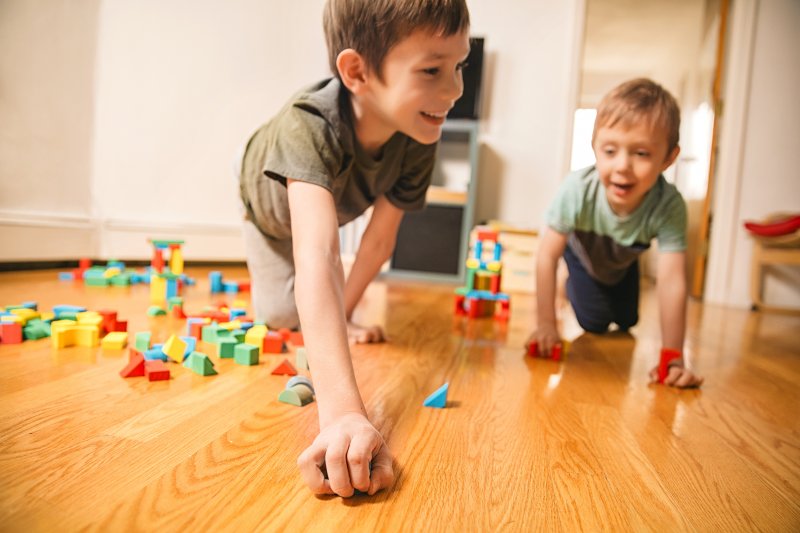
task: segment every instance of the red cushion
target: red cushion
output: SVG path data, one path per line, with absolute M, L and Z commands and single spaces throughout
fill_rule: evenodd
M 768 223 L 749 222 L 745 222 L 744 226 L 747 230 L 756 235 L 772 237 L 790 234 L 800 229 L 800 215 L 794 215 L 780 220 Z

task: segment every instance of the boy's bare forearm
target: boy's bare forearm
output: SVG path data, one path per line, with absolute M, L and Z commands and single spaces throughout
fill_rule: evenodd
M 320 427 L 325 427 L 330 421 L 347 412 L 357 412 L 367 415 L 356 383 L 347 338 L 345 315 L 342 303 L 343 272 L 340 259 L 329 254 L 320 253 L 313 256 L 307 255 L 297 262 L 295 295 L 313 376 L 319 411 Z
M 556 321 L 555 312 L 556 272 L 557 262 L 547 257 L 541 257 L 537 262 L 537 320 L 539 327 L 546 326 L 555 326 Z
M 371 242 L 363 239 L 345 284 L 344 294 L 345 312 L 346 319 L 349 321 L 355 308 L 369 284 L 378 274 L 382 266 L 391 255 L 393 246 L 378 242 Z
M 685 338 L 687 294 L 687 284 L 685 272 L 685 261 L 684 254 L 665 254 L 659 257 L 659 267 L 657 277 L 657 293 L 659 301 L 660 317 L 662 336 L 662 347 L 682 351 Z

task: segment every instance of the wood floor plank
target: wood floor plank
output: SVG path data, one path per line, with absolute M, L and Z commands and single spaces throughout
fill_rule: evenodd
M 19 531 L 214 530 L 396 531 L 630 531 L 797 531 L 800 521 L 800 318 L 690 303 L 687 341 L 693 365 L 707 380 L 700 390 L 678 391 L 647 382 L 660 348 L 657 303 L 650 287 L 643 290 L 640 322 L 629 334 L 582 335 L 568 306 L 559 308 L 573 347 L 563 363 L 526 357 L 522 346 L 535 325 L 535 299 L 515 294 L 509 324 L 453 317 L 452 287 L 393 281 L 371 284 L 355 315 L 358 322 L 383 324 L 392 342 L 352 348 L 356 377 L 372 420 L 385 436 L 396 459 L 396 486 L 375 496 L 316 498 L 302 485 L 295 459 L 317 434 L 316 403 L 299 409 L 276 400 L 287 378 L 269 374 L 282 357 L 263 355 L 259 366 L 245 367 L 217 358 L 214 349 L 205 345 L 220 374 L 206 379 L 174 364 L 171 381 L 150 383 L 142 378 L 122 379 L 118 375 L 127 353 L 85 348 L 52 349 L 48 340 L 0 347 L 0 529 Z M 0 306 L 36 299 L 44 309 L 63 302 L 118 310 L 132 332 L 150 330 L 156 343 L 181 330 L 182 321 L 147 318 L 148 288 L 90 289 L 78 283 L 59 283 L 54 272 L 0 273 Z M 208 294 L 207 269 L 193 269 L 199 283 L 185 292 L 186 307 L 193 310 L 231 297 Z M 446 381 L 450 384 L 447 409 L 424 408 L 421 401 Z M 224 277 L 245 278 L 244 269 L 229 269 Z

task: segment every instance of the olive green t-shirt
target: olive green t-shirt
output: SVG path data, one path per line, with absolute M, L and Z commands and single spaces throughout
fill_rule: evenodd
M 287 179 L 300 180 L 324 187 L 333 195 L 339 225 L 344 225 L 360 215 L 384 194 L 394 206 L 404 210 L 417 210 L 424 206 L 426 192 L 430 183 L 436 154 L 436 144 L 424 145 L 399 132 L 394 134 L 382 148 L 379 157 L 373 158 L 361 148 L 355 137 L 349 95 L 338 79 L 332 78 L 296 93 L 275 117 L 255 132 L 248 142 L 242 162 L 240 193 L 249 218 L 264 234 L 277 239 L 290 238 L 291 230 L 286 184 Z

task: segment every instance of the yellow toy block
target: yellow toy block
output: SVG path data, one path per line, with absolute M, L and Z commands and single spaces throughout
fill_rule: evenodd
M 41 315 L 41 320 L 46 321 L 51 321 L 55 318 L 55 314 L 52 312 L 42 312 Z
M 5 322 L 9 322 L 20 323 L 18 324 L 24 325 L 25 321 L 23 317 L 19 315 L 14 314 L 12 315 L 5 315 L 2 320 Z
M 51 344 L 54 349 L 59 349 L 74 345 L 75 343 L 75 334 L 74 325 L 63 325 L 58 328 L 53 327 L 51 330 Z
M 107 268 L 104 272 L 104 278 L 109 279 L 115 276 L 120 274 L 121 272 L 120 268 L 116 267 L 110 267 L 112 268 Z
M 182 274 L 184 269 L 184 263 L 182 255 L 180 248 L 175 248 L 171 250 L 169 264 L 169 268 L 172 273 L 178 275 Z
M 498 273 L 501 271 L 502 267 L 502 263 L 500 262 L 493 261 L 493 262 L 488 263 L 487 268 L 489 271 Z
M 89 325 L 97 327 L 99 329 L 103 322 L 103 317 L 98 313 L 94 311 L 87 311 L 76 314 L 77 323 L 80 325 Z
M 187 343 L 175 335 L 171 335 L 162 348 L 162 352 L 175 362 L 181 363 L 183 360 L 187 345 Z
M 248 305 L 248 302 L 244 300 L 238 299 L 237 299 L 233 301 L 232 306 L 233 308 L 240 309 L 246 309 Z
M 102 349 L 119 350 L 124 349 L 127 344 L 127 340 L 128 336 L 127 332 L 111 332 L 106 335 L 101 342 Z
M 268 330 L 266 326 L 262 325 L 257 325 L 252 327 L 246 332 L 245 337 L 245 344 L 246 344 L 258 347 L 259 351 L 259 355 L 263 355 L 262 354 L 264 339 L 266 337 Z
M 24 326 L 29 320 L 40 317 L 40 313 L 34 310 L 26 308 L 21 308 L 17 309 L 13 309 L 9 312 L 21 318 L 21 322 Z
M 76 345 L 86 347 L 96 347 L 99 343 L 99 335 L 98 328 L 91 325 L 71 324 L 73 325 L 63 324 L 59 326 L 51 329 L 51 340 L 53 348 L 58 349 Z
M 227 330 L 232 331 L 237 329 L 241 329 L 241 322 L 238 320 L 227 322 L 218 324 L 220 325 L 218 326 Z
M 75 344 L 79 346 L 88 347 L 95 347 L 99 345 L 99 327 L 91 325 L 78 324 L 72 327 L 75 332 Z
M 152 275 L 150 281 L 150 300 L 151 304 L 157 304 L 164 303 L 166 296 L 166 279 L 162 278 L 157 275 Z
M 467 258 L 466 264 L 467 268 L 469 268 L 476 269 L 480 267 L 480 261 L 477 259 L 473 258 L 469 258 L 468 260 Z
M 51 330 L 55 331 L 56 330 L 65 328 L 76 325 L 78 323 L 74 320 L 68 319 L 62 319 L 60 320 L 56 320 L 51 322 Z

